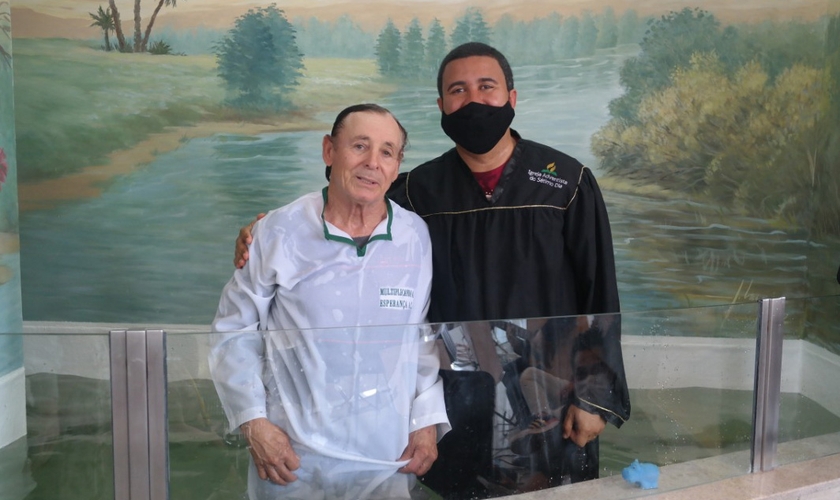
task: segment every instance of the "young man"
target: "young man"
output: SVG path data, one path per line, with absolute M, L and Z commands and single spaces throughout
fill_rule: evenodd
M 549 147 L 526 140 L 510 128 L 517 99 L 511 68 L 502 54 L 485 44 L 469 43 L 453 49 L 440 64 L 438 87 L 442 129 L 455 143 L 455 148 L 403 175 L 388 192 L 389 197 L 421 216 L 428 225 L 433 246 L 433 275 L 429 321 L 445 322 L 618 313 L 619 307 L 611 233 L 604 201 L 591 171 L 572 158 Z M 611 319 L 608 328 L 597 328 L 604 338 L 601 351 L 609 376 L 610 391 L 593 391 L 578 386 L 562 420 L 562 442 L 555 456 L 547 453 L 543 471 L 549 484 L 594 478 L 598 476 L 597 438 L 608 421 L 619 427 L 629 416 L 629 400 L 620 348 L 620 325 Z M 552 321 L 542 327 L 544 336 L 553 337 L 555 345 L 574 344 L 568 329 Z M 568 357 L 566 372 L 574 383 L 574 358 Z M 584 393 L 600 395 L 596 401 L 580 397 Z

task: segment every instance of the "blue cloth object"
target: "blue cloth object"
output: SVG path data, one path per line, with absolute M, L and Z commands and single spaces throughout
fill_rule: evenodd
M 622 477 L 629 483 L 638 485 L 643 489 L 653 489 L 658 488 L 659 470 L 658 466 L 650 463 L 641 463 L 636 459 L 627 467 L 622 470 Z

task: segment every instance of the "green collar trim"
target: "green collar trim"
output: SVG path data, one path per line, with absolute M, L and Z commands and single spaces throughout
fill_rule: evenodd
M 367 247 L 373 241 L 379 240 L 392 241 L 392 236 L 391 231 L 393 220 L 393 211 L 390 199 L 385 198 L 387 214 L 387 222 L 384 233 L 372 234 L 364 246 L 358 246 L 354 240 L 346 236 L 331 234 L 324 218 L 324 212 L 328 199 L 328 188 L 324 187 L 322 191 L 323 205 L 321 216 L 325 239 L 351 245 L 356 248 L 357 256 L 361 257 L 365 256 Z

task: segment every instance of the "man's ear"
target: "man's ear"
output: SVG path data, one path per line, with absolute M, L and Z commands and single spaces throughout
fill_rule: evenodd
M 440 111 L 443 112 L 443 106 L 442 97 L 438 97 L 437 100 L 437 104 L 439 108 Z
M 512 89 L 509 93 L 509 99 L 511 106 L 511 107 L 515 109 L 516 105 L 517 97 L 517 93 L 516 89 Z
M 325 165 L 330 166 L 333 164 L 332 158 L 333 154 L 333 150 L 332 137 L 328 134 L 323 137 L 322 143 L 322 157 Z

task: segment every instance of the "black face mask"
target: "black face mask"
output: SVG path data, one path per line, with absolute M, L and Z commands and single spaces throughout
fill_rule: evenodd
M 441 126 L 444 132 L 458 145 L 470 152 L 476 154 L 483 154 L 489 152 L 502 138 L 511 124 L 515 114 L 509 100 L 504 106 L 498 107 L 472 102 L 448 115 L 442 113 L 441 120 Z

